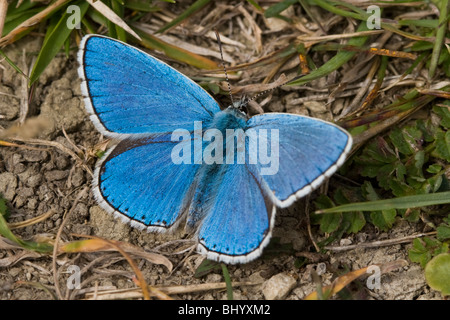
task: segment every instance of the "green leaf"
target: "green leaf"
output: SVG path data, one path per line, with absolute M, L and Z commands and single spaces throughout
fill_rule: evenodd
M 404 178 L 407 172 L 405 165 L 401 162 L 397 162 L 395 165 L 396 178 L 400 181 L 404 181 Z
M 441 174 L 434 176 L 426 180 L 426 182 L 423 187 L 424 192 L 427 193 L 432 193 L 437 192 L 440 188 L 442 184 L 443 180 L 443 175 L 439 175 Z
M 343 221 L 345 222 L 349 222 L 350 225 L 348 230 L 347 231 L 347 232 L 352 233 L 356 233 L 360 231 L 365 225 L 366 224 L 366 220 L 363 213 L 361 212 L 351 212 L 343 214 Z
M 426 264 L 430 261 L 432 257 L 440 254 L 448 252 L 449 248 L 448 243 L 443 243 L 437 240 L 427 237 L 421 238 L 422 239 L 417 238 L 413 240 L 413 247 L 409 250 L 408 254 L 411 261 L 415 262 L 420 263 L 423 268 L 425 268 Z
M 443 222 L 449 224 L 450 226 L 450 214 L 445 218 L 443 218 Z
M 30 81 L 29 85 L 31 86 L 39 77 L 51 61 L 62 48 L 66 40 L 70 34 L 73 30 L 67 27 L 67 21 L 71 18 L 72 14 L 68 13 L 64 10 L 61 18 L 58 23 L 51 31 L 47 36 L 37 58 L 30 75 Z M 81 18 L 83 17 L 87 10 L 89 6 L 88 2 L 82 1 L 78 1 L 73 4 L 79 5 Z
M 414 165 L 421 173 L 423 165 L 425 162 L 425 151 L 423 150 L 419 150 L 421 151 L 416 152 L 414 156 L 414 161 L 415 159 Z
M 440 125 L 447 129 L 450 129 L 450 108 L 449 110 L 450 105 L 450 101 L 448 100 L 443 103 L 448 106 L 446 107 L 433 106 L 433 112 L 437 114 L 441 119 L 441 121 Z
M 426 171 L 430 173 L 438 173 L 442 170 L 442 166 L 438 164 L 433 164 L 429 166 Z
M 425 271 L 425 277 L 427 282 L 429 286 L 435 290 L 440 291 L 443 296 L 450 296 L 450 253 L 442 253 L 433 258 L 426 266 Z
M 330 214 L 324 214 L 321 219 L 320 222 L 320 228 L 323 232 L 328 233 L 330 233 L 338 229 L 339 226 L 342 219 L 342 214 L 340 213 L 332 213 Z
M 413 154 L 414 150 L 406 140 L 404 135 L 401 129 L 395 127 L 389 135 L 390 138 L 395 147 L 403 154 L 405 155 L 409 155 Z
M 432 122 L 430 120 L 426 121 L 426 122 L 419 119 L 416 123 L 417 128 L 422 132 L 423 137 L 426 142 L 433 142 L 435 139 L 435 135 L 436 127 L 430 123 Z
M 412 179 L 416 180 L 414 181 L 424 182 L 425 180 L 422 168 L 428 157 L 427 158 L 426 154 L 424 150 L 420 150 L 413 154 L 413 161 L 406 161 L 407 164 L 408 178 L 411 178 L 406 180 L 410 183 L 410 179 Z M 415 187 L 418 188 L 420 187 Z
M 379 166 L 376 166 L 364 165 L 361 172 L 361 175 L 364 177 L 374 178 L 377 177 L 379 169 Z
M 417 192 L 416 190 L 407 184 L 403 182 L 399 181 L 395 179 L 387 179 L 387 185 L 386 190 L 391 190 L 393 194 L 397 197 L 411 196 L 416 194 Z
M 373 224 L 379 228 L 384 231 L 386 231 L 391 228 L 395 220 L 397 213 L 395 209 L 389 209 L 387 210 L 383 210 L 380 212 L 372 212 L 370 215 Z
M 418 149 L 418 143 L 422 138 L 422 133 L 419 129 L 414 126 L 406 126 L 402 131 L 402 133 L 406 142 L 414 152 L 416 150 Z
M 399 210 L 398 210 L 405 219 L 410 222 L 415 222 L 419 221 L 420 215 L 420 210 L 418 209 L 404 210 L 406 209 L 401 209 Z
M 384 165 L 378 169 L 377 179 L 378 181 L 380 186 L 387 190 L 389 190 L 391 182 L 393 182 L 392 175 L 395 171 L 396 167 L 395 168 L 395 163 L 390 163 L 385 165 Z
M 450 239 L 450 226 L 442 224 L 443 225 L 438 226 L 436 230 L 437 232 L 437 239 L 441 241 L 443 241 L 449 239 Z
M 380 137 L 380 138 L 374 140 L 368 143 L 368 145 L 364 148 L 363 153 L 359 158 L 363 163 L 376 164 L 378 165 L 389 164 L 397 160 L 397 156 L 391 149 L 388 144 L 384 139 Z
M 314 218 L 318 218 L 318 223 L 320 224 L 320 228 L 323 232 L 330 233 L 336 230 L 339 226 L 342 218 L 341 214 L 331 213 L 333 214 L 325 214 Z M 315 202 L 316 207 L 320 209 L 324 209 L 329 208 L 334 206 L 334 203 L 325 195 L 320 195 Z
M 435 155 L 438 157 L 447 161 L 450 161 L 450 130 L 446 132 L 439 131 L 437 134 L 435 144 Z
M 423 268 L 425 267 L 427 263 L 431 258 L 431 253 L 426 247 L 424 242 L 420 239 L 417 238 L 413 240 L 413 248 L 408 251 L 408 255 L 410 260 L 413 262 L 419 263 Z
M 379 196 L 378 195 L 374 189 L 372 185 L 369 181 L 365 181 L 361 187 L 363 192 L 364 192 L 365 196 L 368 200 L 374 201 L 379 200 Z

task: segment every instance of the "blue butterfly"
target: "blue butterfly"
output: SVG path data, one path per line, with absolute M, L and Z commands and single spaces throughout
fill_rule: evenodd
M 282 113 L 270 113 L 248 117 L 241 109 L 244 102 L 240 101 L 222 110 L 214 99 L 196 83 L 161 61 L 140 50 L 119 41 L 99 35 L 87 35 L 82 39 L 78 55 L 81 84 L 85 105 L 95 126 L 104 136 L 118 140 L 117 144 L 106 152 L 96 165 L 93 181 L 93 193 L 100 206 L 108 212 L 137 228 L 160 232 L 176 228 L 182 222 L 198 241 L 198 251 L 210 259 L 227 263 L 246 263 L 260 256 L 264 247 L 268 244 L 274 224 L 276 209 L 288 207 L 298 199 L 310 193 L 343 164 L 352 144 L 351 136 L 343 129 L 331 123 L 309 117 Z

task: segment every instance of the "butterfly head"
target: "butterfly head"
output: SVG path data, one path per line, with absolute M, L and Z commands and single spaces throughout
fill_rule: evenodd
M 248 97 L 244 95 L 241 99 L 237 101 L 233 101 L 231 105 L 228 107 L 231 109 L 233 109 L 245 117 L 248 117 L 248 113 L 247 106 L 249 101 Z

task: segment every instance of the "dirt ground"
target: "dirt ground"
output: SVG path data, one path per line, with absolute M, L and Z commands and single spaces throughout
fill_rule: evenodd
M 223 288 L 197 291 L 191 288 L 196 284 L 211 285 L 224 281 L 221 269 L 195 279 L 194 272 L 204 258 L 189 250 L 194 243 L 184 239 L 182 232 L 167 235 L 142 232 L 120 222 L 100 209 L 88 191 L 74 206 L 76 198 L 84 188 L 90 186 L 91 177 L 81 164 L 58 146 L 27 144 L 24 145 L 45 149 L 43 151 L 11 147 L 0 147 L 0 190 L 8 201 L 11 222 L 23 221 L 52 211 L 50 217 L 39 223 L 12 231 L 25 240 L 45 237 L 54 239 L 66 215 L 71 211 L 61 234 L 61 242 L 79 239 L 78 235 L 93 235 L 109 239 L 124 241 L 151 252 L 155 252 L 169 259 L 173 265 L 171 273 L 165 265 L 152 263 L 141 257 L 135 259 L 148 284 L 158 286 L 184 286 L 186 292 L 169 294 L 172 298 L 201 300 L 226 299 L 226 292 Z M 321 277 L 324 285 L 330 284 L 336 276 L 371 265 L 401 260 L 407 260 L 408 264 L 397 270 L 381 275 L 380 287 L 370 290 L 364 278 L 349 286 L 351 297 L 361 299 L 441 299 L 440 294 L 427 287 L 421 266 L 408 260 L 407 250 L 412 244 L 407 243 L 369 249 L 363 248 L 341 252 L 329 252 L 315 261 L 299 266 L 295 263 L 298 258 L 291 254 L 268 254 L 248 264 L 227 266 L 233 282 L 247 282 L 234 288 L 234 299 L 267 299 L 276 293 L 277 287 L 283 287 L 282 299 L 300 300 L 317 288 L 310 274 L 315 270 Z M 38 127 L 38 139 L 52 141 L 76 152 L 74 145 L 82 151 L 81 160 L 102 139 L 91 123 L 84 108 L 80 90 L 75 55 L 68 59 L 61 53 L 51 64 L 39 79 L 27 118 L 37 120 L 27 128 Z M 116 251 L 75 254 L 60 254 L 56 260 L 57 278 L 62 297 L 74 299 L 86 299 L 86 292 L 132 288 L 137 287 L 133 280 L 134 274 L 126 260 Z M 2 238 L 0 242 L 0 299 L 52 299 L 56 293 L 51 254 L 36 254 L 13 246 Z M 299 201 L 289 209 L 278 211 L 273 238 L 279 238 L 281 245 L 288 244 L 297 252 L 313 252 L 308 236 L 304 211 L 305 201 Z M 23 96 L 21 78 L 7 63 L 2 63 L 0 87 L 0 114 L 5 115 L 0 121 L 1 128 L 10 128 L 19 117 L 19 99 Z M 331 245 L 343 245 L 397 238 L 423 232 L 422 225 L 399 220 L 389 232 L 381 233 L 369 226 L 355 236 L 349 237 Z M 6 52 L 12 61 L 20 61 L 24 49 L 27 53 L 39 51 L 40 38 L 28 38 L 9 47 Z M 71 264 L 81 268 L 81 290 L 70 290 L 67 286 Z M 273 105 L 286 110 L 282 96 L 289 93 L 279 89 L 273 99 Z M 318 241 L 324 236 L 313 225 L 312 232 Z M 89 158 L 88 167 L 93 168 L 93 159 Z M 65 138 L 62 128 L 68 133 Z

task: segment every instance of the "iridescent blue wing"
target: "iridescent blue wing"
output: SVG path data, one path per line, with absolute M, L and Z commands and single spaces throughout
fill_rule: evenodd
M 214 194 L 210 203 L 206 200 L 202 205 L 207 208 L 207 212 L 199 227 L 198 234 L 199 242 L 198 251 L 206 255 L 208 259 L 230 263 L 246 263 L 260 256 L 262 250 L 268 243 L 270 238 L 275 216 L 275 207 L 264 194 L 258 178 L 251 174 L 246 165 L 238 164 L 221 165 L 224 171 L 219 180 L 219 185 L 211 185 L 210 191 L 203 195 L 205 199 L 210 198 L 210 193 Z
M 260 175 L 264 181 L 263 185 L 270 195 L 273 202 L 279 207 L 288 207 L 296 200 L 308 194 L 334 173 L 344 162 L 351 148 L 352 142 L 351 135 L 343 129 L 331 123 L 317 119 L 298 115 L 275 113 L 267 113 L 252 117 L 247 122 L 246 132 L 253 130 L 258 134 L 262 129 L 267 131 L 267 145 L 270 153 L 272 142 L 275 137 L 279 142 L 274 144 L 278 149 L 278 156 L 279 162 L 273 165 L 277 172 L 273 174 Z M 268 168 L 269 165 L 263 165 L 258 160 L 258 164 L 249 167 L 254 175 L 262 174 L 263 168 Z M 253 143 L 250 135 L 248 148 Z M 273 130 L 277 130 L 277 135 L 271 134 Z
M 88 35 L 83 38 L 80 47 L 78 58 L 80 65 L 78 72 L 82 82 L 81 87 L 85 100 L 86 107 L 96 128 L 105 136 L 123 139 L 125 135 L 132 138 L 155 133 L 168 133 L 180 128 L 192 131 L 194 121 L 202 121 L 206 123 L 211 120 L 214 113 L 220 111 L 218 104 L 207 92 L 188 78 L 166 64 L 144 52 L 119 41 L 98 35 Z
M 109 150 L 97 164 L 94 176 L 93 189 L 95 197 L 104 209 L 137 227 L 151 230 L 164 231 L 179 222 L 191 200 L 190 192 L 195 185 L 195 175 L 199 166 L 192 164 L 175 165 L 171 158 L 174 143 L 167 134 L 177 129 L 193 130 L 194 121 L 210 122 L 215 112 L 221 111 L 214 99 L 199 86 L 174 69 L 144 52 L 119 41 L 98 35 L 89 35 L 83 38 L 78 55 L 80 66 L 78 71 L 82 81 L 81 87 L 86 107 L 95 126 L 104 135 L 122 140 L 116 146 Z
M 175 143 L 193 143 L 188 140 L 181 142 L 172 142 L 170 136 L 162 136 L 155 138 L 125 139 L 116 146 L 108 151 L 98 163 L 94 173 L 93 186 L 93 194 L 102 208 L 134 226 L 141 229 L 146 228 L 151 231 L 164 231 L 177 224 L 189 207 L 195 186 L 194 177 L 200 165 L 192 164 L 175 164 L 172 160 L 172 153 Z

